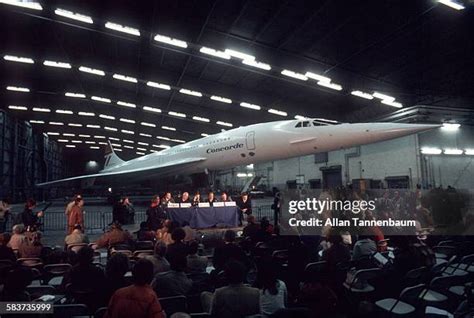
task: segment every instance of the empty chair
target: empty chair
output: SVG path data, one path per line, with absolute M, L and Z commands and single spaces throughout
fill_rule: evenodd
M 448 259 L 453 256 L 456 252 L 456 248 L 453 246 L 448 246 L 446 245 L 440 246 L 439 245 L 432 248 L 435 253 L 435 257 L 437 258 Z
M 78 316 L 89 316 L 89 311 L 87 306 L 83 304 L 69 304 L 65 305 L 55 305 L 53 306 L 54 312 L 53 317 L 56 318 L 68 318 Z
M 154 243 L 151 241 L 137 241 L 135 244 L 135 250 L 153 250 L 154 248 Z
M 154 251 L 152 250 L 135 250 L 137 251 L 133 252 L 133 258 L 139 259 L 137 258 L 143 258 L 147 256 L 152 256 L 154 255 Z
M 29 293 L 32 300 L 36 299 L 44 295 L 52 295 L 57 294 L 57 290 L 53 286 L 49 285 L 30 285 L 26 287 L 26 291 Z
M 446 270 L 446 272 L 452 272 L 456 272 L 456 270 L 461 270 L 466 271 L 469 273 L 474 273 L 474 254 L 470 254 L 463 257 L 462 257 L 458 263 L 454 263 L 454 261 Z
M 401 292 L 398 299 L 390 298 L 383 299 L 375 302 L 377 309 L 390 314 L 395 314 L 396 316 L 413 315 L 416 311 L 416 307 L 419 302 L 419 298 L 426 289 L 426 284 L 420 284 L 415 286 L 406 288 Z
M 424 266 L 409 271 L 406 273 L 405 278 L 404 285 L 407 286 L 407 287 L 425 283 L 429 278 L 430 272 L 428 268 Z
M 365 293 L 369 293 L 375 291 L 375 287 L 371 285 L 368 281 L 373 279 L 377 277 L 381 273 L 381 269 L 377 268 L 373 268 L 371 269 L 365 269 L 359 270 L 354 273 L 349 281 L 344 282 L 344 286 L 348 292 L 353 293 L 361 294 Z
M 442 276 L 436 277 L 432 279 L 429 286 L 420 296 L 420 298 L 423 304 L 433 306 L 440 308 L 444 308 L 447 304 L 449 299 L 447 294 L 450 287 L 455 285 L 461 278 L 457 276 L 452 275 L 450 276 Z
M 173 297 L 169 297 L 159 298 L 159 303 L 160 301 L 161 306 L 168 316 L 170 316 L 174 313 L 179 312 L 187 312 L 187 300 L 185 296 L 171 296 Z

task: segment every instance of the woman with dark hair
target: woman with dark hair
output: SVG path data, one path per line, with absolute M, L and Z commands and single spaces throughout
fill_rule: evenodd
M 197 191 L 194 195 L 192 202 L 193 207 L 194 206 L 197 206 L 201 201 L 202 203 L 201 198 L 201 196 L 199 191 Z
M 285 283 L 277 278 L 277 272 L 274 264 L 269 261 L 260 264 L 257 276 L 257 285 L 260 290 L 260 306 L 261 314 L 265 317 L 270 316 L 280 309 L 286 307 L 287 301 L 287 288 Z

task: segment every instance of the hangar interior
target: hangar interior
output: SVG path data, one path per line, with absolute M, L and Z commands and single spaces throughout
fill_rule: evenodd
M 101 167 L 106 139 L 110 140 L 121 158 L 128 160 L 226 130 L 254 123 L 293 119 L 318 118 L 329 124 L 345 122 L 389 122 L 446 124 L 442 129 L 380 143 L 296 158 L 246 166 L 217 172 L 216 188 L 237 191 L 254 188 L 269 191 L 273 188 L 318 188 L 361 183 L 374 188 L 404 188 L 449 186 L 472 189 L 474 136 L 473 95 L 474 66 L 472 29 L 474 22 L 472 8 L 457 10 L 434 1 L 275 1 L 106 1 L 97 2 L 75 1 L 24 2 L 20 5 L 0 2 L 2 57 L 0 64 L 2 109 L 0 113 L 1 195 L 20 201 L 30 196 L 51 197 L 65 194 L 61 189 L 44 190 L 35 188 L 35 183 L 99 171 Z M 154 182 L 159 189 L 164 184 Z

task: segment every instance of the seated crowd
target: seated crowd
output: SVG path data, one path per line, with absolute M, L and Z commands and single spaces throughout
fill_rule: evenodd
M 190 313 L 205 313 L 213 317 L 374 317 L 411 312 L 420 317 L 430 317 L 426 312 L 428 307 L 439 312 L 455 312 L 460 318 L 474 313 L 474 300 L 470 284 L 474 279 L 474 245 L 469 236 L 448 237 L 419 235 L 385 235 L 381 228 L 357 229 L 326 228 L 321 236 L 280 235 L 280 229 L 265 218 L 258 220 L 249 212 L 242 231 L 222 230 L 222 239 L 205 238 L 186 224 L 179 224 L 166 218 L 166 213 L 160 209 L 160 198 L 155 196 L 147 213 L 147 222 L 143 222 L 135 236 L 130 233 L 116 220 L 110 226 L 109 230 L 91 244 L 79 225 L 75 225 L 65 239 L 65 248 L 53 248 L 41 245 L 41 233 L 27 231 L 17 224 L 13 229 L 13 235 L 0 234 L 0 301 L 34 300 L 32 282 L 39 280 L 42 285 L 53 285 L 57 294 L 65 295 L 64 303 L 86 304 L 91 314 L 106 306 L 105 317 L 189 317 Z M 460 286 L 460 293 L 450 287 Z M 24 258 L 38 259 L 32 263 Z

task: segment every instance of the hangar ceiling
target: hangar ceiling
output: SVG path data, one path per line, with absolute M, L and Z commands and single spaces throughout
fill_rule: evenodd
M 31 123 L 34 127 L 69 146 L 69 151 L 95 151 L 109 137 L 127 157 L 132 157 L 241 125 L 306 116 L 342 121 L 369 120 L 386 116 L 398 109 L 420 104 L 432 106 L 472 108 L 474 72 L 473 7 L 466 4 L 466 9 L 458 11 L 431 0 L 361 0 L 289 1 L 281 0 L 111 1 L 55 1 L 23 2 L 26 8 L 4 4 L 10 0 L 2 0 L 0 4 L 2 59 L 0 63 L 2 108 Z

